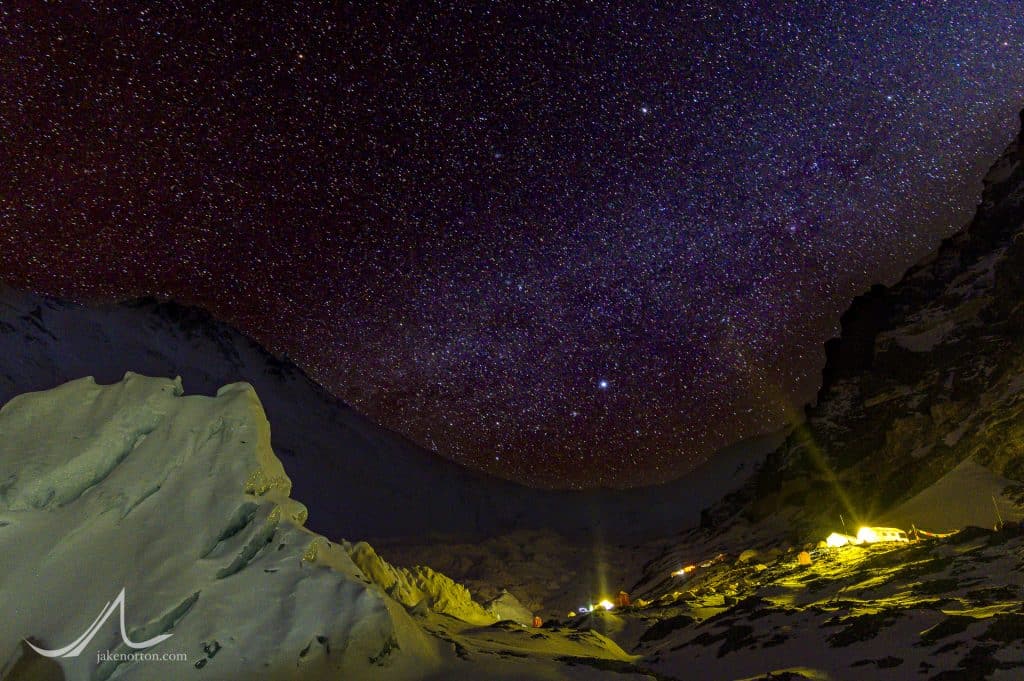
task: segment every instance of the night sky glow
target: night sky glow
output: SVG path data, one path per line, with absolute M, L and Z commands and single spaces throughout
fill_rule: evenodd
M 0 275 L 11 284 L 79 299 L 108 300 L 154 294 L 201 305 L 306 369 L 317 381 L 376 420 L 458 462 L 533 485 L 632 485 L 675 478 L 720 444 L 776 427 L 815 393 L 822 346 L 851 297 L 875 281 L 890 280 L 970 217 L 985 169 L 1011 137 L 1024 96 L 1024 6 L 1016 0 L 739 2 L 692 1 L 659 3 L 343 3 L 328 10 L 313 2 L 227 3 L 199 10 L 186 3 L 145 3 L 114 10 L 97 3 L 0 3 Z

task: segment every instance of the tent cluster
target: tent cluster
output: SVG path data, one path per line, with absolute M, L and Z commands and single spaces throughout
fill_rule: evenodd
M 602 610 L 609 611 L 617 607 L 626 607 L 631 605 L 631 601 L 628 593 L 624 591 L 620 591 L 615 598 L 614 602 L 608 599 L 602 599 L 597 603 L 579 607 L 576 612 L 569 612 L 567 616 L 571 618 L 577 616 L 577 614 L 584 615 L 588 614 L 596 610 Z
M 887 542 L 906 542 L 930 539 L 943 539 L 956 534 L 959 530 L 937 533 L 919 529 L 912 524 L 909 533 L 898 528 L 882 527 L 861 527 L 856 536 L 834 532 L 818 545 L 822 548 L 827 547 L 835 548 L 850 545 L 856 545 Z M 998 504 L 996 498 L 991 496 L 996 522 L 993 529 L 998 532 L 1003 531 L 1024 531 L 1024 522 L 1018 523 L 1004 520 Z

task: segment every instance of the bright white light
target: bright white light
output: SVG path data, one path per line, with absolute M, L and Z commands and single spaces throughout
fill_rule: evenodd
M 874 529 L 867 527 L 863 527 L 858 530 L 857 539 L 863 543 L 873 543 L 878 541 L 878 536 Z
M 605 390 L 609 388 L 609 381 L 605 379 L 602 379 L 598 381 L 598 387 L 603 390 Z
M 832 547 L 839 547 L 847 545 L 851 539 L 846 535 L 833 532 L 833 533 L 828 536 L 826 540 L 827 546 Z
M 601 600 L 596 606 L 602 608 L 605 610 L 611 610 L 614 608 L 614 604 L 607 600 Z

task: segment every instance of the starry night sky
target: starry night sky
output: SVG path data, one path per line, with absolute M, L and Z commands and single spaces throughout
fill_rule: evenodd
M 814 395 L 822 348 L 851 297 L 875 281 L 889 281 L 971 216 L 984 171 L 1011 137 L 1024 96 L 1024 8 L 1018 0 L 734 2 L 691 1 L 656 3 L 342 3 L 226 3 L 200 10 L 186 3 L 142 3 L 120 10 L 85 1 L 58 8 L 30 2 L 0 3 L 0 275 L 11 284 L 83 300 L 113 300 L 152 294 L 203 306 L 297 364 L 368 416 L 459 462 L 528 484 L 553 486 L 633 485 L 675 478 L 720 444 L 770 429 Z

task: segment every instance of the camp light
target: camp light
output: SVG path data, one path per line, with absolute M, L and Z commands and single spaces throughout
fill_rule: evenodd
M 835 548 L 844 546 L 848 544 L 851 538 L 847 535 L 834 532 L 827 537 L 826 542 L 827 546 Z
M 861 527 L 858 531 L 857 538 L 860 543 L 874 543 L 880 540 L 877 533 L 872 527 Z

